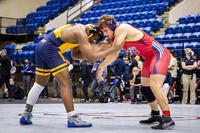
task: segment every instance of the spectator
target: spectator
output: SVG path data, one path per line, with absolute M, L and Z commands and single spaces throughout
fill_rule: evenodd
M 138 64 L 138 67 L 141 71 L 143 64 L 143 63 L 140 56 L 135 56 L 135 60 L 136 60 Z
M 138 63 L 137 60 L 136 60 L 134 55 L 131 55 L 129 59 L 129 65 L 128 63 L 129 72 L 128 70 L 129 74 L 133 75 L 132 74 L 132 70 L 134 67 L 138 67 Z
M 60 98 L 60 85 L 57 79 L 54 77 L 53 80 L 53 97 L 56 98 Z M 69 64 L 68 68 L 68 72 L 70 72 L 70 79 L 72 75 L 71 70 L 73 69 L 73 65 L 67 60 L 65 61 Z M 72 89 L 73 97 L 75 97 L 75 95 L 76 95 L 74 91 L 75 91 L 74 88 L 74 84 L 72 81 Z
M 130 78 L 130 91 L 129 89 L 130 93 L 131 99 L 130 103 L 133 104 L 139 102 L 141 99 L 142 101 L 142 95 L 140 89 L 141 83 L 141 73 L 138 67 L 134 67 L 132 70 L 132 74 Z M 139 95 L 138 99 L 134 98 L 136 97 L 136 89 L 138 89 L 139 91 Z
M 30 61 L 26 59 L 24 63 L 24 65 L 22 69 L 23 77 L 23 81 L 24 85 L 25 95 L 27 95 L 31 87 L 32 76 L 34 72 L 33 69 L 33 68 L 29 62 Z
M 171 52 L 171 58 L 170 63 L 168 69 L 168 70 L 171 74 L 171 77 L 170 88 L 168 96 L 169 100 L 169 103 L 175 103 L 175 98 L 174 100 L 175 92 L 175 88 L 176 90 L 175 86 L 177 77 L 178 63 L 176 58 L 175 57 L 175 53 L 173 51 L 169 51 Z
M 72 87 L 72 92 L 73 98 L 76 98 L 77 96 L 77 92 L 76 79 L 76 75 L 74 71 L 73 72 L 74 67 L 73 62 L 71 59 L 69 62 L 70 66 L 69 64 L 68 69 L 70 75 Z
M 96 74 L 96 72 L 100 63 L 103 61 L 101 60 L 97 61 L 93 64 L 92 70 L 92 73 Z M 99 84 L 98 80 L 95 78 L 97 77 L 95 77 L 92 83 L 92 90 L 96 90 Z M 107 68 L 105 68 L 103 72 L 103 76 L 105 80 L 107 77 Z
M 186 56 L 185 57 L 181 62 L 182 72 L 183 89 L 183 93 L 182 104 L 187 104 L 188 100 L 188 92 L 190 88 L 190 104 L 195 104 L 196 100 L 196 91 L 195 93 L 196 85 L 196 77 L 195 70 L 198 66 L 196 61 L 193 57 L 193 52 L 190 48 L 186 48 L 185 51 Z
M 0 52 L 0 89 L 5 82 L 6 86 L 7 90 L 8 88 L 8 92 L 5 93 L 5 97 L 7 97 L 12 98 L 12 94 L 10 84 L 10 80 L 9 82 L 10 78 L 10 73 L 11 65 L 9 56 L 7 55 L 7 51 L 6 49 L 2 49 Z
M 116 90 L 117 96 L 117 100 L 118 102 L 122 102 L 125 98 L 124 93 L 125 95 L 125 89 L 124 91 L 125 87 L 125 84 L 123 80 L 122 79 L 124 74 L 126 73 L 127 67 L 124 61 L 122 56 L 119 56 L 110 66 L 112 73 L 113 71 L 114 76 L 118 76 L 122 78 L 120 80 L 117 84 L 117 88 Z M 120 84 L 122 83 L 123 85 Z
M 15 64 L 15 62 L 11 60 L 11 64 L 10 75 L 11 73 L 10 80 L 10 84 L 14 85 L 15 83 L 15 79 L 16 69 L 17 71 Z
M 119 76 L 123 75 L 126 69 L 126 65 L 122 57 L 119 56 L 110 66 L 110 67 L 112 71 L 115 76 Z
M 40 95 L 40 99 L 41 98 L 47 99 L 48 97 L 48 89 L 47 84 L 44 89 L 42 91 Z
M 53 97 L 55 98 L 59 98 L 60 96 L 60 86 L 56 78 L 53 78 Z
M 88 65 L 86 60 L 81 60 L 80 62 L 81 78 L 78 80 L 82 82 L 82 88 L 81 86 L 84 96 L 84 102 L 89 102 L 88 92 L 88 88 L 90 84 L 93 80 L 95 75 L 91 72 L 90 66 Z
M 163 86 L 163 89 L 166 96 L 168 96 L 169 91 L 170 87 L 171 78 L 171 74 L 168 70 Z

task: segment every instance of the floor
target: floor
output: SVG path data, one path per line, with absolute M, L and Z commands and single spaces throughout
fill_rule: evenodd
M 67 128 L 66 123 L 67 121 L 65 111 L 63 104 L 59 103 L 53 104 L 36 104 L 36 105 L 33 111 L 33 125 L 23 126 L 19 124 L 20 113 L 22 113 L 25 105 L 23 104 L 0 104 L 0 133 L 47 133 L 160 133 L 160 130 L 152 130 L 149 125 L 142 125 L 138 123 L 138 121 L 147 118 L 150 110 L 147 104 L 134 105 L 127 103 L 115 103 L 99 104 L 101 103 L 92 104 L 88 103 L 88 104 L 79 103 L 75 104 L 76 112 L 80 114 L 83 120 L 89 121 L 93 123 L 93 127 L 89 128 Z M 172 116 L 177 125 L 171 130 L 163 130 L 162 133 L 198 133 L 200 129 L 200 105 L 183 105 L 178 104 L 174 105 L 170 105 Z

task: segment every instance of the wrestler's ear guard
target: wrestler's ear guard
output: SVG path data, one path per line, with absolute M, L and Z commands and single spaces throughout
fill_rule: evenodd
M 109 22 L 108 20 L 108 25 L 110 29 L 114 31 L 116 28 L 116 22 L 114 20 L 110 20 Z
M 105 22 L 105 23 L 108 27 L 110 29 L 113 31 L 116 29 L 116 24 L 117 24 L 115 20 L 107 20 L 103 18 L 101 18 L 99 19 Z

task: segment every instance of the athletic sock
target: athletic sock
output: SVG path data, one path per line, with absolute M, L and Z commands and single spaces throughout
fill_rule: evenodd
M 155 116 L 159 116 L 160 115 L 159 111 L 157 111 L 151 110 L 151 115 Z
M 164 112 L 163 110 L 163 115 L 166 116 L 170 116 L 170 111 L 169 110 L 165 110 Z
M 25 108 L 25 112 L 31 113 L 33 108 L 33 107 L 34 106 L 30 105 L 27 104 Z
M 72 112 L 68 112 L 67 115 L 69 117 L 70 117 L 76 114 L 75 111 L 70 111 Z

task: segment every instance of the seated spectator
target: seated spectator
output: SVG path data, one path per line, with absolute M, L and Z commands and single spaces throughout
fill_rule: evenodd
M 169 73 L 170 71 L 171 76 L 170 89 L 168 95 L 169 102 L 170 104 L 175 103 L 175 98 L 174 100 L 175 95 L 176 87 L 175 89 L 177 76 L 178 65 L 177 58 L 176 60 L 175 53 L 173 51 L 169 51 L 171 52 L 171 58 L 170 63 L 168 69 Z
M 121 101 L 125 100 L 125 84 L 123 80 L 123 75 L 126 74 L 127 70 L 127 67 L 123 59 L 123 56 L 119 56 L 110 66 L 111 70 L 112 71 L 114 76 L 119 76 L 120 78 L 119 82 L 117 84 L 116 91 L 117 97 L 117 101 L 119 102 L 123 102 Z
M 168 97 L 168 95 L 170 87 L 171 77 L 171 73 L 169 72 L 168 71 L 164 82 L 163 87 L 164 94 Z
M 98 67 L 102 61 L 103 60 L 98 60 L 100 61 L 96 61 L 93 65 L 92 69 L 92 73 L 96 74 Z M 97 79 L 96 80 L 96 75 L 95 78 L 93 79 L 92 86 L 93 93 L 95 89 L 96 90 L 99 85 L 99 83 Z M 105 68 L 103 72 L 103 76 L 105 80 L 107 77 L 107 68 Z M 94 92 L 93 96 L 93 98 L 95 94 Z
M 141 71 L 143 64 L 143 59 L 142 61 L 143 58 L 139 56 L 135 56 L 135 60 L 136 60 L 138 64 L 138 67 Z
M 141 80 L 141 73 L 138 67 L 134 67 L 132 70 L 132 74 L 130 78 L 130 90 L 129 88 L 131 99 L 130 103 L 132 104 L 140 102 L 142 99 L 142 94 L 140 90 Z M 137 99 L 136 94 L 136 89 L 138 89 L 139 93 L 139 97 Z

